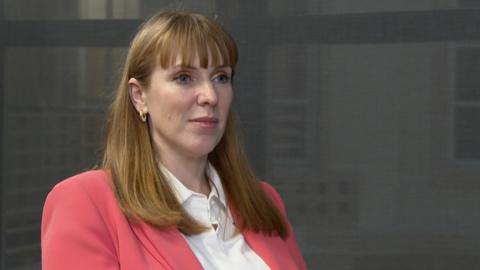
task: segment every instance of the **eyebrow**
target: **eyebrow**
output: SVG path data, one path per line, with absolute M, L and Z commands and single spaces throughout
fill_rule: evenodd
M 181 64 L 177 65 L 171 66 L 172 69 L 186 69 L 195 70 L 200 68 L 190 65 L 184 65 Z M 214 67 L 214 71 L 215 70 L 226 68 L 232 68 L 231 66 L 227 65 L 220 65 L 222 66 L 218 66 Z
M 179 65 L 175 65 L 171 66 L 171 68 L 176 69 L 184 68 L 185 69 L 196 69 L 196 67 L 190 65 L 186 65 L 178 64 Z

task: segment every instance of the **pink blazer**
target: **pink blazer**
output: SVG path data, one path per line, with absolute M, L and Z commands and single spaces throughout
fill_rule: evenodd
M 138 223 L 130 223 L 122 212 L 110 187 L 108 177 L 104 171 L 98 170 L 83 173 L 72 177 L 56 185 L 49 194 L 46 200 L 43 212 L 41 233 L 42 255 L 42 270 L 148 270 L 173 269 L 200 270 L 202 267 L 180 232 L 176 229 L 158 229 L 142 222 Z M 249 245 L 269 266 L 273 270 L 281 270 L 306 269 L 305 263 L 299 250 L 290 225 L 290 236 L 285 241 L 278 237 L 272 237 L 248 231 L 243 234 Z M 270 194 L 282 211 L 286 211 L 278 193 L 268 183 L 262 183 L 263 188 Z

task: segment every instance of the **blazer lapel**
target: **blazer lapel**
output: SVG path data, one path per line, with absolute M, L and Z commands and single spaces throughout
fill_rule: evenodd
M 141 221 L 131 225 L 134 232 L 146 250 L 166 269 L 178 269 L 201 270 L 203 269 L 190 247 L 179 231 L 175 228 L 163 229 L 158 229 Z M 269 266 L 271 270 L 289 270 L 298 269 L 289 251 L 285 242 L 278 236 L 270 236 L 260 233 L 256 233 L 248 230 L 243 233 L 244 238 L 247 243 L 264 261 Z M 230 202 L 229 207 L 235 224 L 241 224 L 241 217 L 238 216 L 235 207 Z
M 158 229 L 143 222 L 130 225 L 146 250 L 163 266 L 167 269 L 182 269 L 201 270 L 203 269 L 184 238 L 182 237 L 180 232 L 176 228 L 162 229 Z

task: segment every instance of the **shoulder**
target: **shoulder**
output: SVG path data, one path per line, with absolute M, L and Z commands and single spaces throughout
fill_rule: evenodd
M 70 209 L 70 211 L 78 211 L 81 213 L 90 208 L 98 208 L 100 209 L 108 207 L 114 199 L 114 196 L 109 184 L 109 177 L 107 172 L 102 170 L 91 170 L 68 178 L 60 182 L 54 186 L 47 196 L 44 207 L 44 215 L 54 211 L 58 211 L 61 209 Z
M 42 261 L 42 269 L 99 269 L 101 268 L 82 267 L 86 265 L 115 265 L 117 241 L 115 219 L 120 214 L 112 192 L 109 186 L 108 175 L 105 171 L 89 171 L 68 178 L 56 184 L 47 196 L 43 209 L 41 229 Z
M 70 177 L 62 181 L 55 185 L 50 193 L 63 192 L 67 192 L 71 190 L 83 189 L 88 192 L 93 192 L 97 190 L 102 190 L 109 189 L 109 177 L 106 171 L 102 170 L 91 170 Z

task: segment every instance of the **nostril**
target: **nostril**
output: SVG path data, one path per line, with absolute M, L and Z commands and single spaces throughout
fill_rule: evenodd
M 207 85 L 209 86 L 204 87 L 198 97 L 198 100 L 200 104 L 216 104 L 218 100 L 218 96 L 216 90 L 212 85 Z
M 218 102 L 218 98 L 216 94 L 203 94 L 198 97 L 198 103 L 203 105 L 204 104 L 214 105 Z

